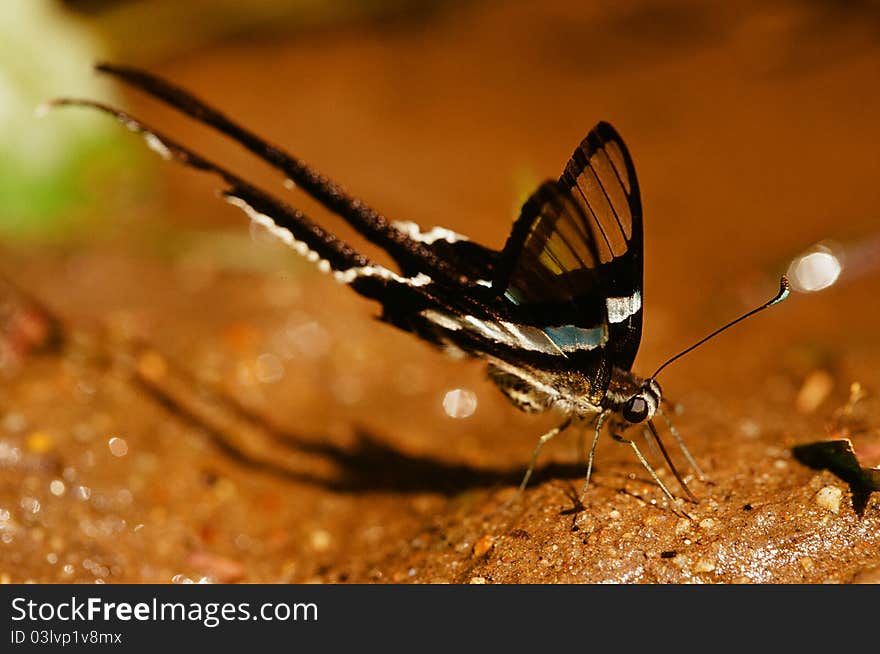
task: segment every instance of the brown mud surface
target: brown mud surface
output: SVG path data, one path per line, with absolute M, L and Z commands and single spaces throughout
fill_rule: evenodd
M 0 386 L 0 576 L 12 582 L 178 582 L 193 580 L 260 582 L 880 582 L 880 502 L 831 472 L 807 467 L 792 456 L 792 446 L 835 437 L 851 437 L 864 464 L 880 464 L 880 303 L 880 276 L 869 262 L 824 292 L 794 297 L 676 363 L 661 376 L 665 394 L 686 408 L 676 423 L 713 484 L 687 477 L 701 503 L 685 505 L 693 520 L 676 514 L 627 448 L 603 436 L 584 508 L 576 505 L 585 465 L 573 429 L 546 447 L 533 482 L 520 499 L 514 492 L 537 437 L 560 417 L 519 414 L 486 380 L 481 363 L 454 361 L 374 319 L 377 308 L 262 237 L 249 238 L 246 220 L 214 196 L 216 180 L 163 163 L 160 193 L 119 219 L 119 235 L 63 252 L 3 246 L 0 272 L 41 299 L 65 323 L 66 343 L 59 351 L 29 353 Z M 228 43 L 155 66 L 153 70 L 183 84 L 303 158 L 391 217 L 452 228 L 499 248 L 522 197 L 543 178 L 557 176 L 578 140 L 601 118 L 615 124 L 633 153 L 642 188 L 646 222 L 646 325 L 635 369 L 646 375 L 669 355 L 771 295 L 792 257 L 823 238 L 856 245 L 874 238 L 878 223 L 880 64 L 877 17 L 835 10 L 833 4 L 736 3 L 737 9 L 707 11 L 704 4 L 604 5 L 574 17 L 566 4 L 484 3 L 389 27 L 353 26 L 302 37 Z M 277 177 L 237 148 L 133 93 L 132 112 L 285 195 Z M 479 404 L 471 418 L 450 419 L 441 404 L 447 390 L 472 390 Z M 347 238 L 351 233 L 296 194 L 292 201 Z M 205 230 L 176 249 L 161 243 L 185 230 Z M 847 408 L 853 382 L 867 395 Z

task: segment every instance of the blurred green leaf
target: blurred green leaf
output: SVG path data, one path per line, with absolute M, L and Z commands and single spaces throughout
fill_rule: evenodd
M 61 95 L 74 95 L 103 98 L 113 102 L 112 88 L 101 82 L 92 71 L 92 63 L 103 55 L 103 47 L 86 30 L 47 0 L 5 0 L 0 7 L 0 175 L 0 238 L 56 239 L 67 237 L 90 216 L 94 219 L 102 197 L 117 175 L 99 175 L 99 168 L 129 169 L 142 160 L 114 124 L 93 115 L 56 112 L 41 118 L 34 111 L 47 99 Z

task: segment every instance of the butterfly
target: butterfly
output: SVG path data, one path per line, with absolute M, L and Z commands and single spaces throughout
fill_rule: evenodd
M 107 112 L 139 135 L 162 157 L 220 176 L 226 184 L 223 197 L 319 268 L 361 295 L 380 304 L 382 321 L 415 335 L 456 357 L 475 357 L 486 362 L 489 378 L 516 407 L 526 412 L 561 411 L 564 421 L 540 437 L 518 490 L 525 490 L 543 445 L 575 423 L 594 426 L 581 500 L 587 491 L 600 432 L 606 425 L 615 439 L 628 445 L 670 501 L 678 503 L 633 439 L 623 436 L 627 429 L 637 424 L 657 447 L 690 501 L 696 501 L 661 441 L 654 419 L 662 418 L 697 477 L 705 477 L 666 412 L 657 376 L 668 364 L 738 322 L 785 299 L 790 287 L 784 275 L 775 298 L 734 320 L 667 361 L 650 377 L 641 377 L 631 370 L 641 341 L 643 318 L 643 215 L 638 181 L 631 155 L 619 133 L 607 122 L 598 122 L 575 149 L 559 178 L 543 182 L 524 204 L 501 251 L 495 251 L 444 227 L 425 230 L 413 222 L 391 221 L 294 156 L 274 146 L 187 91 L 153 74 L 127 67 L 99 63 L 97 70 L 139 89 L 229 137 L 283 173 L 288 180 L 341 218 L 395 261 L 396 271 L 371 260 L 289 205 L 120 110 L 92 100 L 65 98 L 50 101 L 51 106 L 80 105 Z

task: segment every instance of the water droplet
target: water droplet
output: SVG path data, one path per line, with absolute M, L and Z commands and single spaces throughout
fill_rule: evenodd
M 40 502 L 36 498 L 25 496 L 20 500 L 20 504 L 21 508 L 34 514 L 38 513 L 41 508 Z
M 52 552 L 52 553 L 47 554 L 46 559 L 48 563 L 53 565 L 57 563 L 58 561 L 58 556 L 56 553 Z
M 444 410 L 449 417 L 460 419 L 470 417 L 475 412 L 477 405 L 477 398 L 475 393 L 467 389 L 458 388 L 447 392 L 444 397 L 443 402 L 443 406 Z
M 61 497 L 65 493 L 66 487 L 63 481 L 59 479 L 54 479 L 49 485 L 50 492 L 55 496 Z
M 110 450 L 113 455 L 117 457 L 124 457 L 128 452 L 128 447 L 127 443 L 124 439 L 117 437 L 113 437 L 109 439 L 108 444 Z
M 4 441 L 0 441 L 0 466 L 7 467 L 13 467 L 17 465 L 21 458 L 21 452 L 19 448 L 15 447 Z
M 264 383 L 275 383 L 281 380 L 284 375 L 284 367 L 279 357 L 270 353 L 264 353 L 257 356 L 255 374 L 259 382 Z
M 791 263 L 788 270 L 788 274 L 794 290 L 801 292 L 815 292 L 829 287 L 837 281 L 843 267 L 840 257 L 828 245 L 818 244 L 806 253 L 795 258 Z

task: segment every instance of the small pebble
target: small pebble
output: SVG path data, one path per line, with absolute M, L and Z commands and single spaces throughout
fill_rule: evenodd
M 835 514 L 839 514 L 842 495 L 842 491 L 838 488 L 830 485 L 824 487 L 818 491 L 815 497 L 815 501 L 819 506 L 828 510 Z
M 243 564 L 233 559 L 208 552 L 196 552 L 191 554 L 188 560 L 189 564 L 201 572 L 213 578 L 220 583 L 228 583 L 241 580 L 245 575 L 245 569 Z
M 671 559 L 672 563 L 677 567 L 683 570 L 687 567 L 690 562 L 690 558 L 682 554 L 678 554 Z
M 694 567 L 694 572 L 699 573 L 705 573 L 714 571 L 716 567 L 714 562 L 710 560 L 706 559 L 701 559 L 697 561 Z
M 476 557 L 481 557 L 491 551 L 494 546 L 494 536 L 487 534 L 478 539 L 474 545 L 473 550 L 473 555 Z
M 815 370 L 807 376 L 795 400 L 795 405 L 798 411 L 805 414 L 813 413 L 822 403 L 832 391 L 834 384 L 834 380 L 828 372 L 823 370 Z

